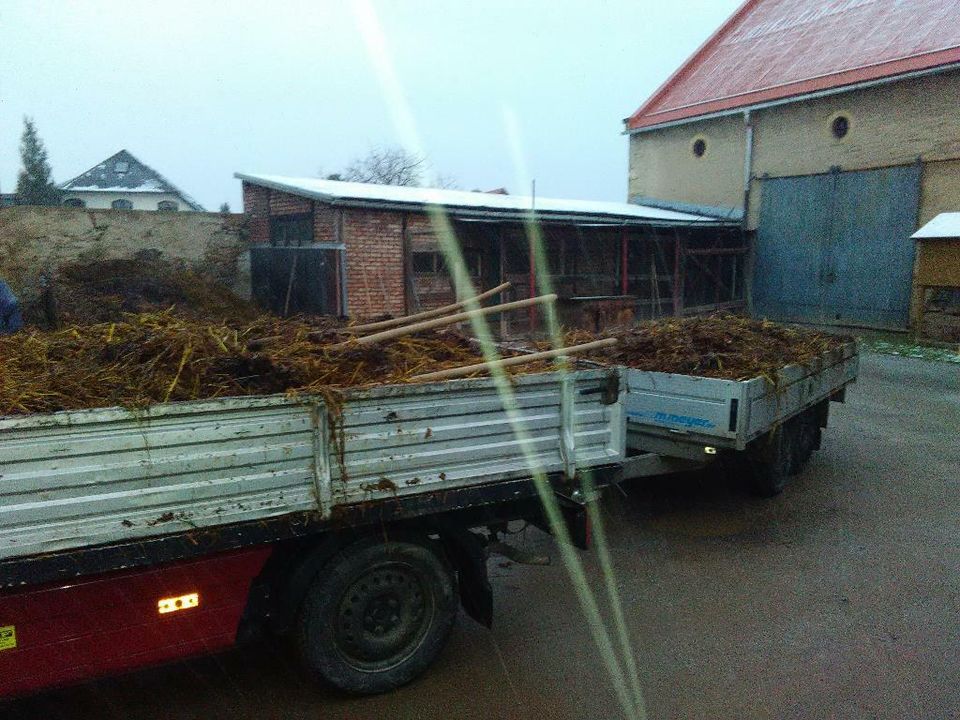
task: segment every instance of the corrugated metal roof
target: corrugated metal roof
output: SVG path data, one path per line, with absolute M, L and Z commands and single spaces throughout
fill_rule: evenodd
M 844 86 L 960 63 L 960 3 L 955 0 L 749 0 L 626 121 L 628 131 Z
M 443 207 L 453 215 L 469 217 L 494 215 L 503 219 L 524 219 L 529 214 L 532 202 L 531 196 L 507 195 L 488 193 L 386 185 L 267 175 L 235 173 L 235 177 L 250 183 L 334 204 L 365 206 L 392 206 L 400 208 L 421 208 L 430 205 Z M 546 198 L 537 197 L 535 203 L 537 215 L 542 218 L 568 218 L 616 224 L 633 222 L 647 224 L 717 224 L 723 222 L 712 217 L 627 203 Z
M 958 238 L 960 238 L 960 212 L 940 213 L 911 236 L 914 239 Z
M 122 150 L 87 171 L 64 183 L 60 187 L 64 192 L 166 193 L 179 195 L 193 210 L 203 211 L 203 207 L 186 194 L 180 190 L 154 169 L 139 160 L 126 150 Z

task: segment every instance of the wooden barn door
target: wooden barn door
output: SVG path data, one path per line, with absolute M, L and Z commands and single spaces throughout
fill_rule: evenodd
M 762 182 L 760 216 L 755 248 L 753 306 L 756 315 L 781 320 L 901 329 L 908 326 L 914 251 L 910 236 L 915 230 L 919 198 L 920 167 L 914 165 L 857 172 L 837 172 L 821 175 L 767 179 Z

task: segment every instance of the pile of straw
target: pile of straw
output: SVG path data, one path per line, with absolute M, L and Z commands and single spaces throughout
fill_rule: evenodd
M 60 266 L 43 293 L 26 301 L 24 305 L 24 318 L 29 325 L 49 329 L 69 326 L 121 321 L 129 314 L 161 312 L 172 309 L 181 316 L 207 322 L 228 321 L 252 321 L 262 314 L 253 304 L 238 297 L 222 284 L 211 278 L 192 271 L 181 263 L 145 254 L 132 258 L 110 259 L 71 263 Z
M 0 415 L 118 406 L 139 407 L 160 402 L 290 392 L 326 392 L 332 389 L 408 382 L 413 376 L 431 371 L 475 363 L 483 360 L 475 345 L 457 332 L 420 333 L 366 346 L 331 348 L 350 336 L 333 329 L 318 332 L 315 324 L 263 316 L 251 322 L 231 324 L 198 322 L 170 311 L 127 316 L 122 322 L 72 327 L 57 331 L 27 331 L 0 337 Z M 544 363 L 524 366 L 518 372 L 542 371 Z
M 824 353 L 847 342 L 849 338 L 786 326 L 764 320 L 756 320 L 728 314 L 683 318 L 674 318 L 645 322 L 627 330 L 609 333 L 619 341 L 614 347 L 588 354 L 587 358 L 606 364 L 620 364 L 643 370 L 737 380 L 758 377 L 775 378 L 778 370 L 788 364 L 808 365 Z M 567 344 L 582 342 L 589 336 L 580 332 L 572 332 L 566 339 Z

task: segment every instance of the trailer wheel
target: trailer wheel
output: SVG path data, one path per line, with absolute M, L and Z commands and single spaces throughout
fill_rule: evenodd
M 794 452 L 796 429 L 788 424 L 782 424 L 751 443 L 744 452 L 748 474 L 749 484 L 753 493 L 761 497 L 772 497 L 778 495 L 786 486 L 795 462 Z
M 455 620 L 458 607 L 455 575 L 438 550 L 419 543 L 366 538 L 348 546 L 329 561 L 319 572 L 308 588 L 297 619 L 297 642 L 301 661 L 310 674 L 324 682 L 349 693 L 372 694 L 387 691 L 411 681 L 431 664 L 446 642 Z

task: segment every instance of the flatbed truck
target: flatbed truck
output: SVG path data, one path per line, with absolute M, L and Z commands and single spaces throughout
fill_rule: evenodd
M 489 626 L 493 615 L 483 530 L 521 519 L 545 526 L 536 478 L 540 473 L 561 510 L 571 542 L 585 547 L 589 533 L 584 505 L 592 496 L 580 483 L 587 471 L 598 486 L 616 477 L 625 452 L 622 372 L 617 368 L 515 376 L 506 397 L 489 378 L 347 390 L 342 396 L 268 396 L 160 404 L 137 410 L 109 409 L 0 417 L 0 699 L 223 649 L 267 634 L 286 636 L 307 674 L 352 694 L 382 692 L 412 680 L 430 664 L 445 642 L 461 604 L 474 619 Z

